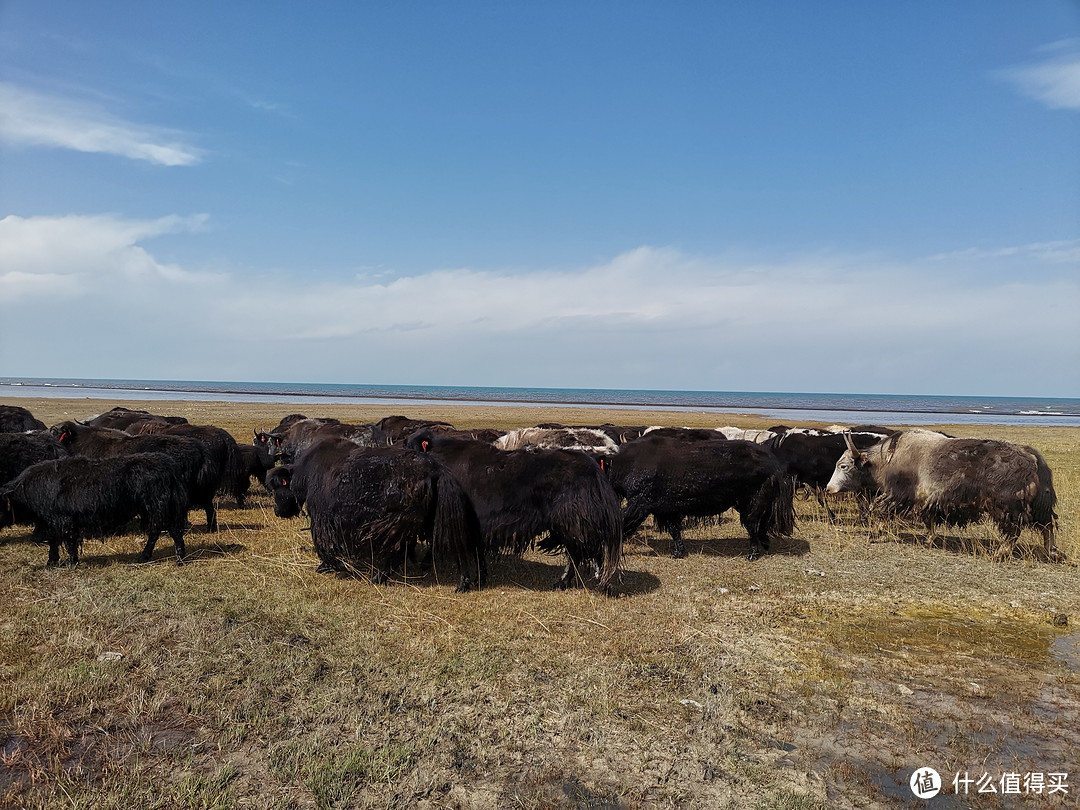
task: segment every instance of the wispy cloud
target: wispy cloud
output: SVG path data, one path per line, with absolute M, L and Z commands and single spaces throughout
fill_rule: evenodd
M 157 260 L 145 245 L 157 234 L 193 232 L 204 225 L 200 216 L 137 221 L 114 217 L 8 218 L 0 221 L 0 322 L 24 335 L 15 373 L 86 376 L 185 375 L 189 378 L 259 379 L 613 387 L 705 388 L 715 390 L 809 390 L 991 392 L 1080 394 L 1080 285 L 1075 274 L 1005 273 L 952 275 L 947 269 L 956 263 L 1057 263 L 1057 249 L 1020 249 L 1002 258 L 1000 249 L 955 251 L 932 260 L 900 261 L 881 256 L 819 255 L 770 262 L 690 255 L 668 248 L 642 247 L 579 269 L 496 272 L 454 267 L 408 276 L 364 274 L 341 282 L 267 272 L 241 275 L 198 273 Z M 98 347 L 94 367 L 61 368 L 50 360 L 87 341 Z
M 83 152 L 111 154 L 167 166 L 187 166 L 200 163 L 203 152 L 185 142 L 185 136 L 170 130 L 142 125 L 116 118 L 96 104 L 80 100 L 41 93 L 7 82 L 0 82 L 0 140 L 17 145 L 71 149 Z
M 1076 264 L 1080 270 L 1080 240 L 1056 240 L 1058 241 L 1033 243 L 1019 246 L 1006 246 L 994 248 L 970 248 L 931 255 L 927 257 L 929 261 L 980 260 L 1027 257 L 1036 260 L 1053 264 Z
M 68 297 L 106 295 L 117 286 L 136 279 L 154 279 L 173 283 L 191 279 L 196 275 L 175 266 L 157 261 L 139 242 L 168 233 L 194 232 L 204 228 L 208 218 L 203 214 L 189 217 L 169 216 L 153 220 L 133 220 L 110 216 L 21 217 L 10 215 L 0 220 L 0 303 L 34 298 L 38 295 L 60 293 Z
M 1052 108 L 1080 110 L 1080 40 L 1065 40 L 1048 46 L 1042 51 L 1051 54 L 1040 61 L 1001 70 L 999 74 L 1025 94 Z

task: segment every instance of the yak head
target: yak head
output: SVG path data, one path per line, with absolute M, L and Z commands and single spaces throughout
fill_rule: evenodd
M 255 429 L 252 445 L 259 450 L 260 455 L 264 456 L 269 462 L 273 462 L 280 457 L 283 439 L 280 435 L 272 432 L 268 432 Z
M 864 490 L 872 488 L 874 484 L 871 472 L 871 461 L 869 456 L 856 447 L 849 432 L 844 432 L 847 449 L 837 462 L 832 476 L 826 487 L 826 492 L 835 493 Z
M 75 442 L 77 428 L 82 426 L 81 423 L 69 420 L 60 423 L 51 427 L 50 432 L 62 446 L 70 448 Z
M 266 478 L 266 486 L 272 492 L 274 499 L 274 512 L 278 517 L 289 518 L 299 515 L 302 509 L 304 499 L 302 495 L 297 492 L 294 486 L 293 468 L 289 466 L 280 466 L 268 471 Z

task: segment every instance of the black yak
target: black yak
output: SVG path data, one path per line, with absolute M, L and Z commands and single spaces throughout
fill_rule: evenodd
M 609 475 L 616 492 L 627 500 L 623 515 L 624 530 L 627 537 L 633 534 L 651 513 L 660 530 L 668 532 L 674 541 L 673 557 L 685 556 L 681 533 L 684 518 L 707 518 L 718 516 L 731 507 L 736 509 L 751 541 L 748 558 L 752 560 L 768 549 L 770 534 L 788 536 L 794 532 L 793 489 L 780 464 L 767 449 L 753 442 L 741 440 L 690 441 L 646 434 L 641 438 L 624 444 L 618 454 L 611 457 Z
M 125 430 L 133 423 L 138 422 L 154 421 L 164 424 L 187 424 L 185 417 L 156 415 L 144 410 L 129 409 L 122 406 L 116 406 L 108 411 L 86 420 L 81 423 L 94 427 L 100 427 Z
M 1000 559 L 1011 556 L 1022 529 L 1028 526 L 1041 532 L 1048 559 L 1061 562 L 1065 556 L 1054 544 L 1057 499 L 1050 469 L 1040 452 L 1027 446 L 986 439 L 952 438 L 933 431 L 910 429 L 893 434 L 869 448 L 860 450 L 849 438 L 848 448 L 837 462 L 827 488 L 829 492 L 872 490 L 879 493 L 875 502 L 887 513 L 912 516 L 923 521 L 932 540 L 937 523 L 962 527 L 989 515 L 1004 538 L 995 555 Z
M 483 554 L 479 528 L 469 501 L 452 475 L 439 460 L 399 447 L 365 448 L 344 440 L 330 439 L 311 446 L 291 465 L 278 466 L 268 473 L 266 483 L 275 498 L 275 515 L 286 518 L 296 516 L 304 507 L 310 517 L 312 537 L 322 572 L 342 570 L 352 563 L 370 562 L 377 583 L 386 581 L 407 557 L 418 540 L 429 542 L 433 559 L 453 557 L 458 569 L 458 593 L 482 584 Z
M 205 511 L 208 532 L 217 531 L 217 521 L 214 497 L 220 483 L 222 472 L 211 452 L 202 442 L 181 436 L 159 435 L 133 435 L 114 429 L 90 427 L 77 422 L 67 421 L 54 426 L 50 430 L 71 453 L 97 458 L 148 452 L 160 452 L 170 456 L 179 464 L 188 493 L 188 502 L 192 508 L 201 508 Z
M 298 414 L 292 414 L 282 419 L 278 426 L 268 432 L 256 430 L 253 445 L 265 449 L 284 464 L 291 464 L 305 449 L 318 442 L 329 439 L 345 439 L 358 446 L 376 447 L 390 444 L 376 424 L 346 424 L 332 418 L 311 418 Z
M 202 442 L 213 456 L 221 474 L 218 492 L 233 498 L 239 507 L 243 507 L 245 497 L 250 487 L 250 475 L 240 455 L 237 442 L 232 435 L 222 428 L 211 425 L 198 425 L 186 423 L 169 423 L 152 419 L 136 421 L 128 425 L 125 431 L 134 435 L 161 434 L 191 438 Z
M 0 485 L 5 484 L 19 475 L 24 469 L 38 462 L 69 456 L 69 451 L 59 443 L 51 433 L 45 431 L 32 433 L 14 433 L 10 434 L 0 433 Z
M 0 405 L 0 433 L 19 433 L 28 431 L 45 430 L 47 425 L 35 418 L 29 410 L 20 406 Z
M 444 461 L 467 494 L 480 521 L 486 549 L 520 554 L 534 544 L 545 552 L 565 551 L 569 563 L 553 587 L 563 590 L 583 575 L 586 563 L 595 568 L 601 589 L 611 595 L 622 554 L 622 525 L 618 499 L 599 464 L 583 452 L 535 448 L 505 451 L 484 442 L 443 436 L 426 430 L 415 433 L 406 441 L 408 447 L 435 454 Z
M 176 559 L 179 564 L 186 552 L 183 535 L 187 510 L 187 493 L 178 465 L 172 458 L 160 453 L 139 453 L 117 457 L 96 459 L 75 456 L 37 463 L 26 469 L 13 481 L 0 488 L 0 528 L 17 523 L 35 523 L 35 535 L 49 541 L 49 566 L 58 565 L 60 543 L 66 545 L 69 566 L 78 563 L 80 542 L 85 538 L 122 534 L 133 519 L 138 518 L 148 537 L 139 560 L 149 561 L 161 531 L 167 531 L 173 539 Z

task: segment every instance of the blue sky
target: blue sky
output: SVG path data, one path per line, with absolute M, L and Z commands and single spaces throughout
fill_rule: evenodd
M 1072 2 L 925 2 L 243 3 L 39 2 L 0 0 L 0 375 L 576 387 L 1080 396 L 1080 5 Z

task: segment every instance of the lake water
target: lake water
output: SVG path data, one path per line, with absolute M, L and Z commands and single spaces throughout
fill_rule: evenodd
M 762 415 L 791 425 L 806 421 L 908 425 L 949 423 L 1080 427 L 1080 398 L 989 397 L 814 393 L 733 392 L 392 385 L 32 378 L 4 377 L 0 379 L 0 397 L 101 398 L 139 400 L 191 400 L 279 403 L 381 404 L 385 405 L 426 404 L 542 405 L 556 407 L 600 407 L 616 409 L 648 409 Z

